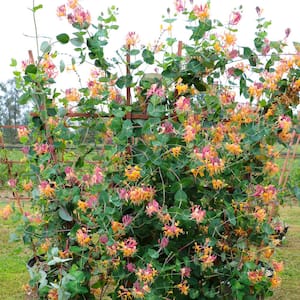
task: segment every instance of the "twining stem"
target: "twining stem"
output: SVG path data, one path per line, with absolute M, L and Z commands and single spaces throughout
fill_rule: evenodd
M 32 3 L 32 7 L 33 21 L 34 25 L 35 37 L 36 47 L 37 55 L 38 59 L 40 57 L 39 50 L 39 41 L 38 34 L 37 25 L 35 11 L 35 0 L 33 0 Z

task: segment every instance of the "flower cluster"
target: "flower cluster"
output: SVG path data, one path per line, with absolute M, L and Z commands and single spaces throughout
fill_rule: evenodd
M 62 17 L 66 17 L 69 22 L 70 23 L 74 26 L 79 26 L 79 28 L 86 28 L 90 25 L 91 21 L 91 16 L 89 12 L 90 11 L 85 11 L 83 7 L 80 5 L 78 0 L 69 0 L 67 4 L 68 5 L 63 4 L 57 8 L 57 16 Z

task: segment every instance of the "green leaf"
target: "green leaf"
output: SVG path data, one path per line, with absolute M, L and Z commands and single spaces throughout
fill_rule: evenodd
M 244 47 L 243 58 L 248 59 L 251 66 L 256 66 L 258 62 L 258 57 L 255 52 L 254 52 L 248 47 Z
M 71 293 L 72 293 L 73 297 L 72 296 L 73 300 L 75 297 L 74 297 L 75 295 L 79 295 L 81 296 L 87 293 L 88 293 L 88 291 L 87 287 L 83 286 L 81 286 L 79 281 L 71 281 L 67 282 L 66 286 Z
M 130 69 L 137 69 L 143 62 L 141 60 L 137 60 L 137 61 L 131 63 L 130 65 Z
M 41 4 L 38 5 L 33 7 L 33 10 L 32 10 L 34 13 L 38 10 L 43 8 L 43 5 Z
M 57 113 L 57 109 L 52 107 L 48 108 L 47 107 L 47 112 L 48 116 L 55 116 Z
M 131 120 L 125 120 L 122 127 L 121 135 L 122 135 L 128 138 L 132 136 L 133 131 L 132 124 Z
M 178 19 L 174 18 L 170 18 L 162 20 L 166 23 L 169 23 L 170 24 L 176 21 Z
M 129 87 L 131 85 L 132 81 L 132 76 L 130 75 L 126 75 L 124 76 L 120 76 L 117 81 L 116 83 L 117 87 L 119 87 L 121 89 L 125 87 Z
M 16 67 L 17 65 L 17 60 L 13 58 L 12 57 L 10 66 L 12 67 Z
M 80 168 L 83 167 L 84 163 L 84 156 L 79 156 L 79 157 L 76 162 L 75 165 L 76 168 Z
M 229 221 L 232 225 L 236 225 L 236 220 L 233 207 L 229 204 L 226 203 L 226 208 L 225 212 Z
M 198 59 L 191 59 L 188 63 L 186 67 L 189 71 L 190 70 L 194 73 L 203 72 L 205 71 L 205 67 L 202 64 Z
M 65 69 L 65 64 L 63 60 L 61 60 L 59 66 L 60 72 L 63 72 Z
M 99 196 L 99 200 L 102 204 L 104 203 L 108 203 L 109 199 L 109 193 L 105 191 L 101 191 L 100 195 Z
M 159 252 L 153 249 L 148 249 L 147 254 L 148 252 L 148 254 L 151 258 L 156 259 L 159 257 Z
M 152 52 L 153 51 L 147 50 L 149 49 L 144 49 L 142 53 L 142 56 L 144 60 L 147 64 L 153 64 L 154 62 L 154 56 Z
M 265 68 L 268 72 L 270 68 L 270 67 L 274 65 L 274 62 L 272 58 L 270 58 L 267 62 L 265 66 Z
M 140 51 L 139 49 L 134 49 L 130 50 L 129 54 L 130 52 L 130 55 L 137 55 L 141 52 Z
M 297 52 L 300 52 L 300 42 L 293 42 L 293 44 Z
M 70 40 L 70 38 L 68 34 L 64 33 L 57 35 L 56 38 L 59 42 L 63 44 L 67 44 Z
M 243 75 L 245 74 L 243 74 L 240 79 L 240 95 L 242 95 L 246 96 L 248 92 L 248 89 L 245 76 Z
M 28 102 L 31 98 L 31 93 L 28 91 L 26 92 L 20 96 L 19 100 L 18 98 L 19 104 L 23 105 L 27 103 L 28 103 Z
M 75 254 L 80 253 L 82 252 L 82 248 L 78 246 L 70 246 L 70 249 L 72 253 L 77 253 Z
M 40 47 L 40 48 L 43 53 L 49 53 L 51 50 L 51 46 L 47 41 L 43 41 Z
M 253 51 L 248 47 L 244 47 L 243 56 L 243 58 L 250 59 L 248 58 L 252 55 Z
M 199 290 L 195 289 L 190 289 L 189 291 L 189 295 L 191 299 L 199 299 Z
M 262 227 L 265 233 L 269 235 L 272 234 L 274 234 L 274 229 L 269 225 L 271 224 L 265 223 L 264 223 Z
M 297 185 L 294 189 L 294 193 L 298 201 L 300 201 L 300 187 L 298 186 Z
M 243 74 L 243 70 L 242 70 L 238 68 L 234 68 L 234 72 L 233 72 L 235 76 L 239 77 L 240 76 Z
M 177 40 L 176 38 L 170 38 L 170 37 L 166 39 L 167 45 L 171 47 Z
M 256 66 L 258 62 L 258 57 L 254 52 L 249 58 L 249 62 L 251 66 Z
M 260 38 L 255 38 L 254 41 L 255 46 L 257 50 L 258 51 L 260 52 L 261 51 L 264 44 L 264 41 Z
M 121 130 L 122 126 L 122 119 L 118 117 L 114 117 L 116 118 L 113 118 L 112 123 L 111 121 L 110 128 L 115 132 L 119 132 Z
M 188 197 L 187 198 L 187 194 L 181 189 L 179 189 L 175 194 L 174 198 L 175 200 L 175 205 L 179 207 L 186 206 Z
M 165 107 L 162 105 L 153 105 L 152 103 L 148 103 L 147 110 L 147 114 L 148 112 L 149 116 L 156 117 L 161 117 L 163 116 L 165 111 Z
M 79 47 L 83 44 L 84 40 L 82 37 L 78 37 L 76 38 L 72 38 L 70 41 L 72 44 L 73 45 L 76 47 Z
M 54 258 L 47 263 L 49 266 L 50 266 L 63 263 L 69 261 L 73 259 L 71 258 L 69 258 L 63 259 L 59 257 L 52 257 Z
M 37 68 L 34 64 L 30 64 L 26 67 L 25 72 L 25 74 L 36 74 L 37 72 Z
M 204 22 L 199 21 L 199 25 L 195 27 L 191 26 L 188 26 L 185 28 L 189 29 L 193 30 L 191 31 L 193 32 L 191 37 L 190 38 L 196 41 L 196 40 L 200 40 L 204 36 L 207 31 L 211 30 L 212 26 L 212 24 L 211 20 L 207 20 Z
M 246 249 L 246 243 L 245 239 L 239 238 L 236 244 L 236 246 L 240 249 Z
M 60 218 L 66 221 L 70 221 L 69 222 L 73 220 L 73 218 L 69 213 L 64 207 L 60 207 L 58 211 Z

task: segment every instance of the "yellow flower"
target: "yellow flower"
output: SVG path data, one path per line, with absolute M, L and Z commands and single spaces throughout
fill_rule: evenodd
M 204 175 L 205 166 L 199 166 L 195 169 L 191 169 L 191 171 L 195 178 L 196 177 L 199 175 L 201 177 L 205 176 Z
M 91 288 L 91 292 L 96 298 L 100 299 L 101 296 L 103 291 L 102 292 L 102 288 Z
M 246 236 L 247 236 L 247 232 L 240 227 L 234 230 L 234 231 L 236 235 L 241 237 Z
M 266 217 L 267 214 L 266 213 L 265 209 L 257 207 L 256 208 L 256 212 L 255 210 L 254 216 L 259 222 L 263 222 Z
M 78 203 L 78 208 L 84 212 L 85 212 L 88 206 L 86 202 L 79 200 Z
M 76 88 L 68 88 L 70 89 L 66 89 L 65 93 L 65 97 L 67 101 L 72 102 L 78 102 L 80 99 L 81 95 Z
M 242 153 L 243 151 L 240 146 L 241 145 L 235 144 L 226 144 L 225 147 L 227 151 L 234 155 L 238 155 Z
M 177 158 L 180 154 L 181 150 L 181 147 L 179 146 L 175 147 L 174 147 L 170 149 L 173 156 Z
M 124 231 L 124 227 L 123 223 L 121 223 L 116 221 L 112 221 L 111 223 L 111 227 L 114 233 L 120 232 Z
M 279 171 L 279 166 L 275 163 L 269 161 L 267 162 L 266 163 L 264 167 L 264 172 L 270 174 L 268 175 L 272 176 L 276 175 Z
M 40 193 L 46 197 L 53 197 L 55 194 L 55 188 L 51 186 L 49 182 L 45 181 L 42 181 L 39 186 Z M 55 184 L 54 185 L 55 187 Z
M 219 179 L 212 179 L 212 181 L 213 189 L 217 190 L 221 189 L 226 186 L 226 183 L 223 183 L 225 182 Z
M 225 32 L 224 39 L 224 40 L 227 46 L 230 46 L 235 44 L 236 40 L 236 36 L 231 33 L 227 32 L 226 34 Z
M 129 238 L 119 243 L 119 247 L 120 251 L 122 251 L 124 257 L 131 257 L 136 253 L 137 249 L 137 244 L 136 240 L 130 237 Z
M 134 32 L 128 32 L 127 36 L 126 37 L 126 47 L 129 48 L 131 46 L 136 46 L 139 41 L 140 40 L 138 34 Z
M 263 88 L 258 87 L 254 85 L 252 87 L 251 85 L 248 89 L 248 91 L 250 95 L 251 96 L 258 99 L 260 98 L 263 92 Z
M 153 268 L 151 264 L 148 264 L 146 268 L 147 269 L 141 269 L 140 267 L 136 273 L 137 276 L 140 281 L 148 283 L 152 283 L 154 281 L 154 277 L 158 274 L 158 271 L 154 268 Z
M 1 217 L 6 220 L 11 215 L 13 211 L 10 205 L 7 204 L 4 208 L 0 210 L 0 217 Z
M 45 253 L 47 252 L 51 244 L 50 240 L 47 238 L 44 243 L 42 243 L 40 247 L 41 247 L 41 250 Z
M 201 252 L 201 246 L 199 245 L 195 242 L 193 248 L 195 252 L 195 253 L 199 255 Z
M 259 282 L 263 279 L 264 273 L 262 270 L 257 270 L 253 271 L 249 271 L 248 274 L 248 278 L 252 283 L 256 283 Z
M 276 274 L 275 273 L 271 279 L 271 286 L 274 288 L 276 288 L 281 285 L 281 278 Z
M 68 0 L 68 5 L 71 9 L 75 9 L 78 5 L 78 0 Z
M 133 167 L 129 165 L 129 167 L 128 165 L 125 171 L 125 175 L 129 181 L 136 181 L 141 178 L 141 172 L 140 174 L 141 168 L 139 166 L 135 166 Z
M 176 90 L 179 96 L 180 95 L 186 93 L 188 89 L 188 85 L 186 84 L 182 84 L 182 82 L 181 84 L 182 80 L 183 79 L 179 78 L 176 85 Z
M 120 285 L 120 288 L 118 292 L 118 297 L 122 300 L 133 300 L 133 296 L 131 292 L 126 288 L 122 285 L 121 287 Z
M 300 79 L 299 79 L 295 81 L 294 84 L 294 88 L 298 90 L 300 89 Z
M 170 225 L 166 224 L 165 224 L 163 228 L 165 237 L 169 237 L 172 238 L 176 236 L 177 238 L 179 235 L 184 233 L 183 229 L 178 227 L 179 223 L 180 222 L 175 222 L 175 223 Z
M 266 247 L 263 252 L 266 259 L 267 258 L 268 259 L 269 258 L 273 255 L 274 251 L 275 250 L 269 247 Z
M 188 143 L 194 140 L 196 135 L 196 130 L 190 125 L 186 125 L 184 129 L 185 129 L 184 136 L 185 137 L 183 137 L 186 143 Z
M 83 227 L 84 228 L 79 229 L 76 233 L 76 237 L 79 245 L 82 246 L 86 246 L 90 243 L 91 239 L 88 234 L 87 231 L 87 229 Z
M 219 41 L 215 42 L 213 46 L 214 46 L 214 48 L 217 53 L 221 51 L 222 49 L 222 48 L 219 42 L 217 42 Z
M 54 288 L 50 290 L 49 291 L 47 297 L 48 300 L 57 300 L 59 299 L 58 294 L 58 290 Z
M 223 159 L 219 159 L 214 161 L 209 161 L 206 163 L 206 167 L 208 171 L 210 176 L 212 176 L 219 173 L 223 172 L 224 168 L 225 168 L 224 161 Z
M 184 295 L 188 295 L 189 289 L 189 285 L 187 284 L 187 280 L 184 280 L 184 281 L 176 285 L 178 286 L 175 286 L 179 289 L 180 293 Z
M 198 5 L 200 6 L 196 5 L 194 6 L 193 11 L 196 17 L 200 19 L 201 22 L 202 20 L 202 22 L 208 19 L 209 17 L 209 6 L 207 3 L 204 5 Z
M 130 190 L 129 194 L 129 198 L 132 203 L 136 205 L 138 205 L 145 201 L 149 201 L 153 199 L 155 192 L 155 190 L 151 187 L 134 187 Z

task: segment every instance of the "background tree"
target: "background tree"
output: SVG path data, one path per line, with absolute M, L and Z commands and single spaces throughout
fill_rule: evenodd
M 27 118 L 28 107 L 20 106 L 18 102 L 21 92 L 17 88 L 14 79 L 10 79 L 5 82 L 0 82 L 0 125 L 19 125 L 28 123 Z M 12 143 L 16 141 L 16 129 L 12 128 L 2 128 L 4 139 L 7 143 Z

